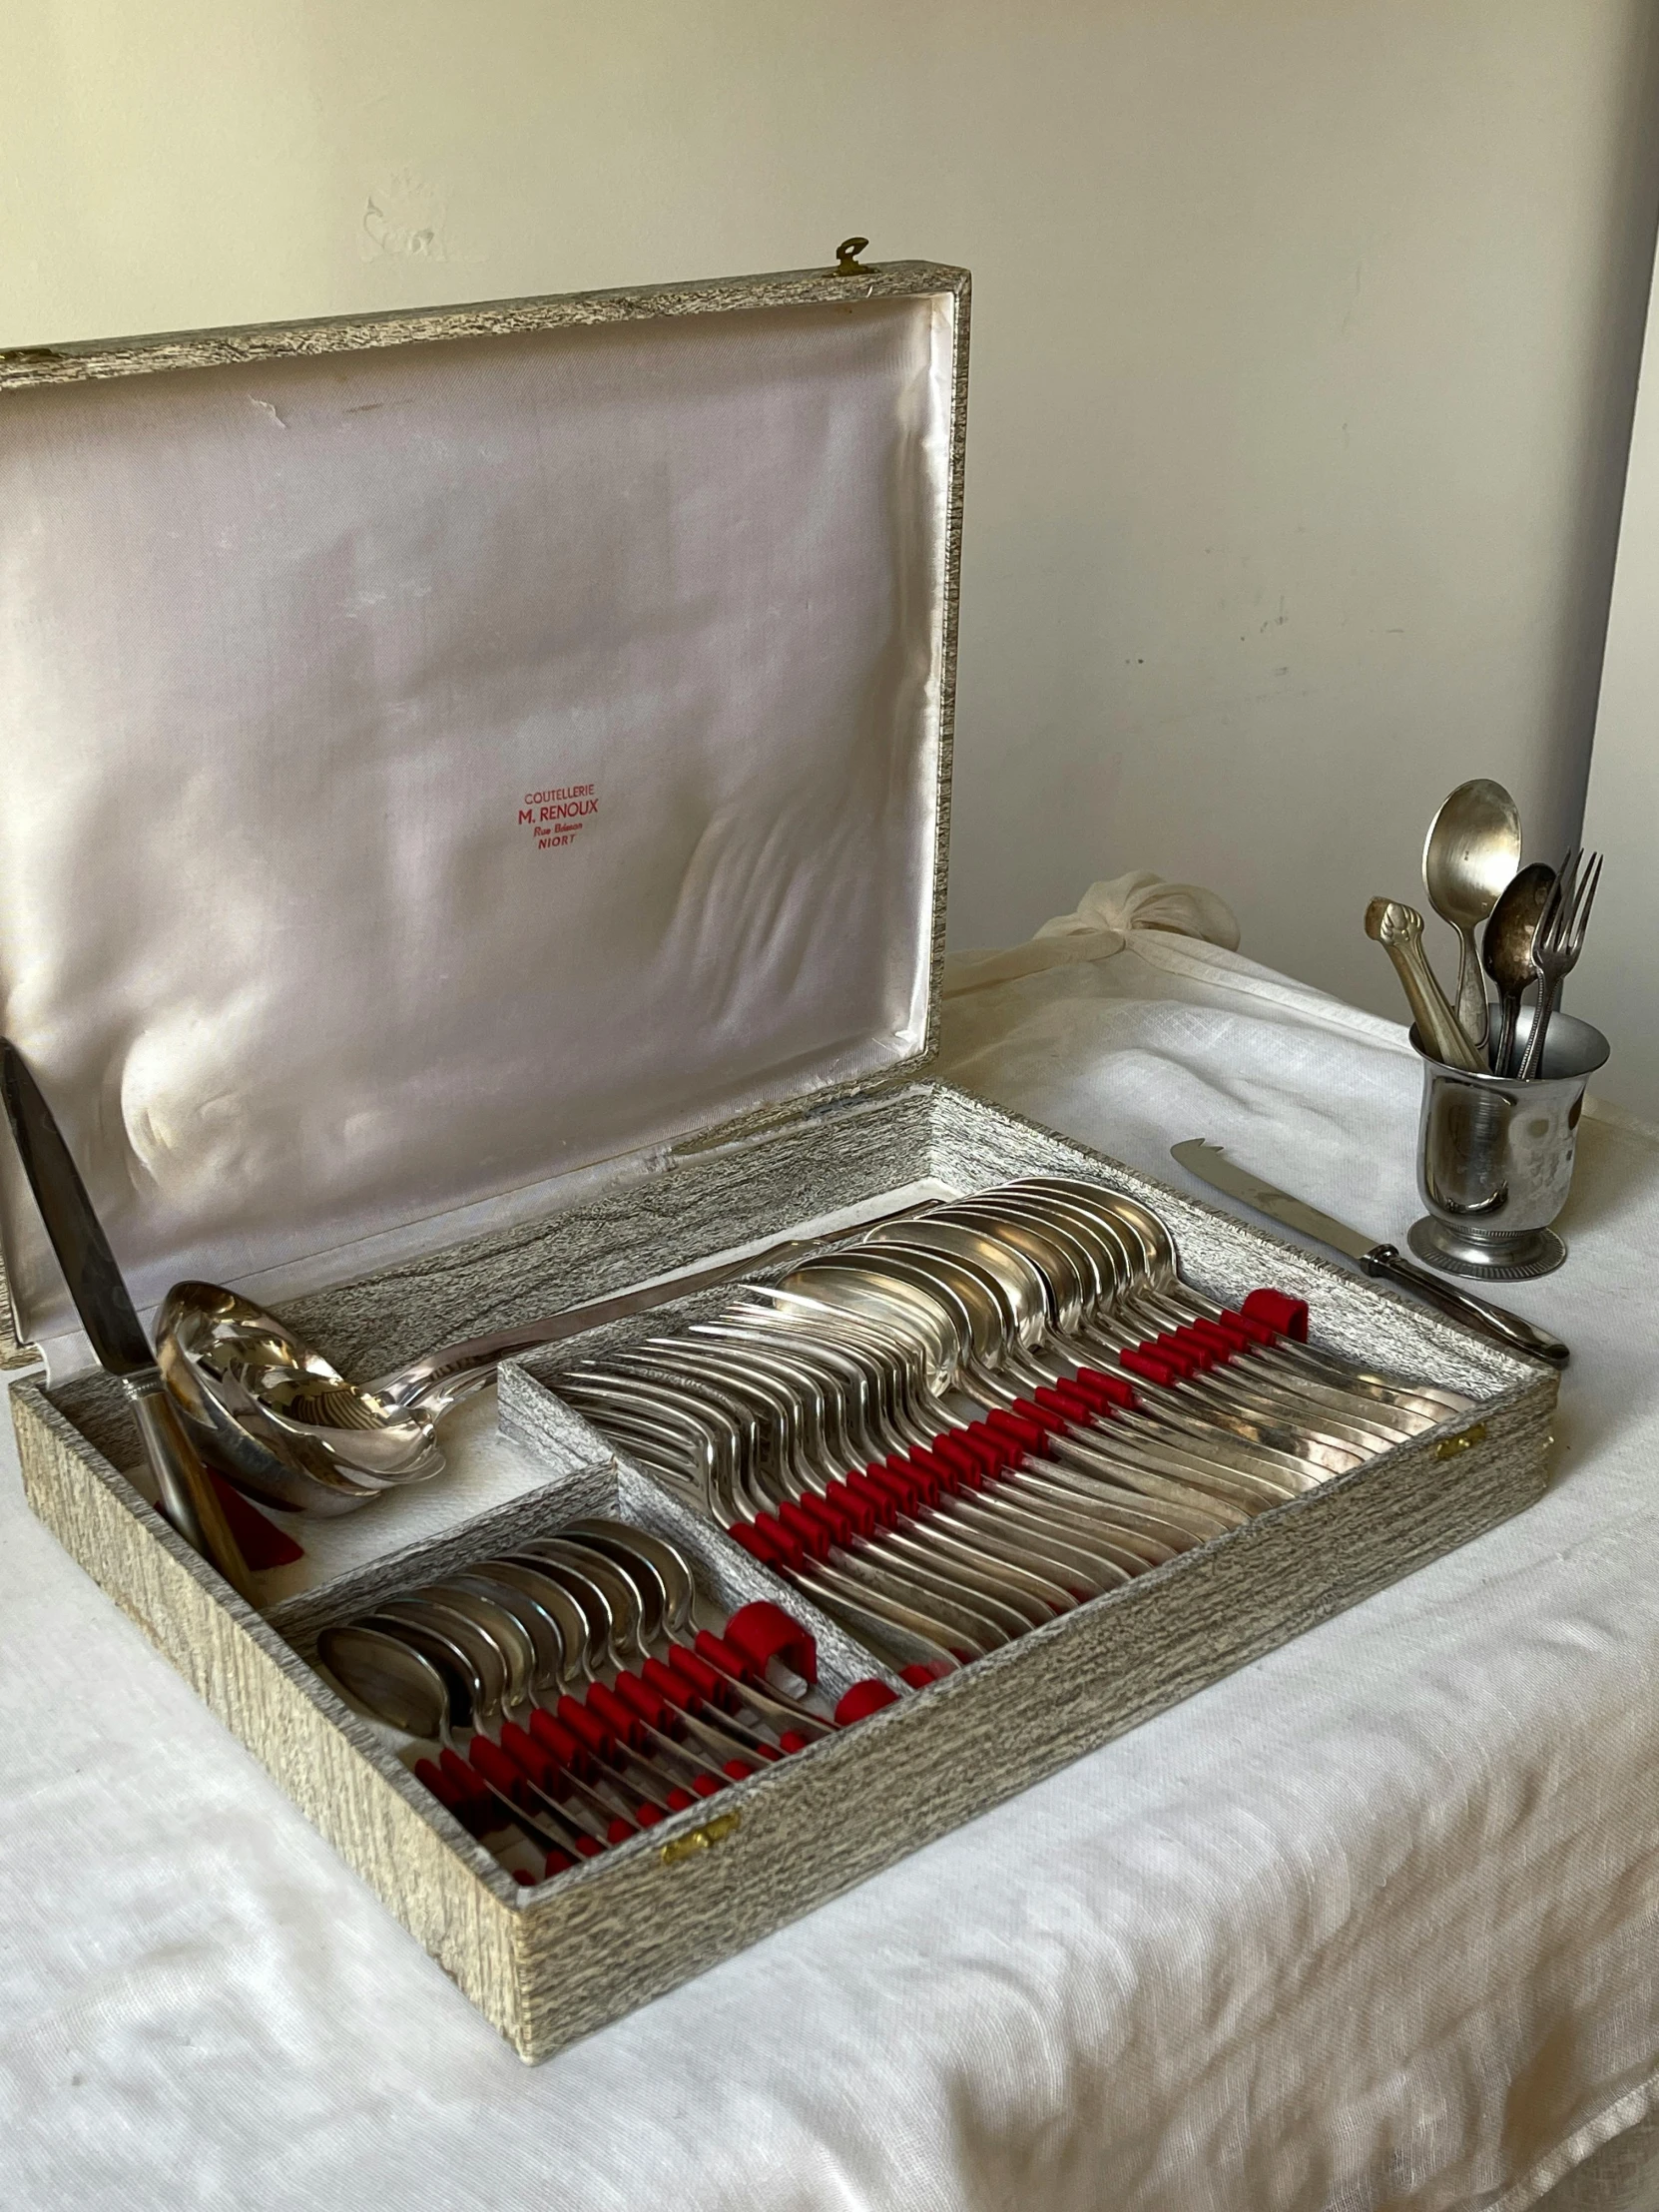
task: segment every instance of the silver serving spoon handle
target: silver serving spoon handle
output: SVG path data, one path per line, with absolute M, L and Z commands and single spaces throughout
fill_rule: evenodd
M 1471 1073 L 1486 1073 L 1485 1062 L 1460 1025 L 1430 969 L 1422 943 L 1422 917 L 1415 909 L 1397 900 L 1374 898 L 1365 914 L 1367 934 L 1383 946 L 1398 973 L 1420 1035 L 1432 1056 L 1443 1064 Z

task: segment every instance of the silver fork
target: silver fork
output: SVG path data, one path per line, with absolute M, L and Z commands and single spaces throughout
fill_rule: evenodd
M 1602 855 L 1592 852 L 1579 872 L 1585 856 L 1576 847 L 1564 862 L 1539 921 L 1533 943 L 1533 962 L 1539 978 L 1539 996 L 1530 1033 L 1517 1073 L 1517 1080 L 1530 1080 L 1539 1073 L 1548 1027 L 1562 982 L 1579 960 L 1602 865 Z

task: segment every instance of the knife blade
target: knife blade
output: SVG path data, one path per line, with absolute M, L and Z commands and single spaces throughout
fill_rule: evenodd
M 1372 1238 L 1268 1182 L 1227 1157 L 1223 1149 L 1199 1138 L 1172 1145 L 1171 1156 L 1199 1181 L 1240 1201 L 1277 1223 L 1328 1246 L 1357 1262 L 1369 1276 L 1390 1280 L 1503 1346 L 1558 1367 L 1568 1364 L 1569 1347 L 1519 1316 L 1453 1286 L 1405 1259 L 1394 1246 Z
M 123 1385 L 168 1517 L 180 1534 L 215 1565 L 244 1597 L 252 1601 L 247 1569 L 207 1469 L 175 1409 L 117 1264 L 64 1137 L 25 1060 L 9 1039 L 0 1038 L 0 1091 L 17 1150 L 69 1291 L 98 1363 Z

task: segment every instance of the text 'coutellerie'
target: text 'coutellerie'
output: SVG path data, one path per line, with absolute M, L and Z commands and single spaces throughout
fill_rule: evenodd
M 554 788 L 525 794 L 517 812 L 517 824 L 534 831 L 537 849 L 550 849 L 572 843 L 587 822 L 597 815 L 599 803 L 592 783 Z

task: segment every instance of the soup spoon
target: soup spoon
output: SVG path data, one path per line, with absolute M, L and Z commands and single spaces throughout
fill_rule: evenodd
M 927 1221 L 971 1226 L 1032 1262 L 1048 1305 L 1055 1338 L 1117 1354 L 1145 1339 L 1146 1322 L 1125 1320 L 1119 1312 L 1127 1298 L 1114 1264 L 1123 1248 L 1115 1236 L 1103 1247 L 1057 1218 L 1011 1201 L 954 1201 Z M 1270 1410 L 1275 1407 L 1295 1414 L 1314 1406 L 1383 1445 L 1400 1441 L 1444 1416 L 1438 1409 L 1393 1406 L 1361 1392 L 1342 1389 L 1309 1372 L 1242 1366 L 1229 1368 L 1206 1380 L 1226 1396 Z
M 418 1741 L 433 1744 L 458 1763 L 458 1773 L 445 1766 L 418 1777 L 457 1814 L 466 1797 L 481 1794 L 489 1799 L 494 1817 L 490 1825 L 515 1827 L 543 1852 L 602 1848 L 615 1816 L 606 1811 L 601 1819 L 579 1800 L 568 1808 L 544 1799 L 538 1821 L 506 1790 L 470 1762 L 455 1737 L 455 1728 L 469 1729 L 485 1693 L 464 1652 L 441 1637 L 430 1637 L 422 1649 L 420 1633 L 371 1617 L 325 1629 L 318 1646 L 318 1657 L 351 1703 L 374 1719 Z
M 982 1404 L 1010 1406 L 1073 1372 L 1077 1363 L 1043 1363 L 1018 1341 L 1022 1332 L 1035 1341 L 1040 1324 L 1028 1314 L 1014 1327 L 991 1277 L 941 1253 L 862 1246 L 854 1249 L 856 1264 L 878 1280 L 889 1279 L 929 1297 L 943 1319 L 955 1323 L 962 1348 L 954 1385 Z M 1149 1391 L 1137 1383 L 1138 1406 L 1119 1415 L 1123 1427 L 1159 1435 L 1169 1434 L 1236 1470 L 1233 1479 L 1282 1497 L 1359 1463 L 1362 1454 L 1338 1444 L 1324 1444 L 1301 1432 L 1238 1418 L 1223 1420 L 1192 1410 L 1174 1389 Z M 811 1262 L 797 1272 L 800 1278 L 817 1277 L 821 1263 Z M 841 1265 L 851 1268 L 855 1257 L 849 1254 Z
M 1106 1353 L 1112 1358 L 1141 1341 L 1136 1330 L 1110 1320 L 1084 1319 L 1080 1297 L 1070 1296 L 1025 1252 L 957 1214 L 941 1213 L 891 1231 L 876 1231 L 867 1242 L 904 1249 L 936 1245 L 989 1277 L 988 1289 L 1001 1295 L 1005 1314 L 1011 1316 L 1019 1338 L 1058 1379 Z M 1224 1423 L 1266 1441 L 1270 1427 L 1297 1418 L 1307 1441 L 1368 1455 L 1406 1439 L 1409 1430 L 1303 1399 L 1292 1405 L 1288 1393 L 1252 1388 L 1248 1380 L 1224 1370 L 1175 1385 L 1174 1400 L 1184 1405 L 1201 1400 Z
M 1060 1211 L 1063 1219 L 1132 1240 L 1134 1281 L 1126 1299 L 1126 1310 L 1147 1313 L 1168 1328 L 1198 1319 L 1215 1322 L 1227 1311 L 1195 1290 L 1179 1273 L 1179 1258 L 1173 1237 L 1156 1213 L 1123 1193 L 1076 1179 L 1038 1177 L 983 1196 L 990 1200 L 1017 1193 L 1020 1203 Z M 1425 1418 L 1430 1425 L 1469 1408 L 1473 1400 L 1451 1387 L 1415 1382 L 1359 1368 L 1322 1347 L 1281 1338 L 1270 1347 L 1259 1347 L 1250 1357 L 1278 1373 L 1315 1378 Z
M 914 1418 L 925 1427 L 924 1443 L 989 1409 L 1019 1405 L 1022 1394 L 994 1376 L 974 1378 L 970 1391 L 965 1376 L 966 1330 L 941 1304 L 918 1296 L 911 1284 L 828 1264 L 824 1266 L 790 1280 L 811 1285 L 811 1298 L 784 1287 L 769 1294 L 792 1312 L 817 1309 L 888 1343 L 895 1356 L 906 1348 L 915 1362 Z M 1045 1456 L 1087 1476 L 1101 1476 L 1185 1509 L 1196 1508 L 1229 1522 L 1291 1493 L 1283 1480 L 1263 1478 L 1259 1460 L 1218 1432 L 1199 1441 L 1125 1411 L 1111 1427 L 1133 1432 L 1133 1441 L 1099 1428 L 1049 1437 Z M 946 1405 L 947 1392 L 958 1410 Z
M 1441 805 L 1430 826 L 1422 854 L 1423 882 L 1433 909 L 1458 932 L 1459 958 L 1454 1006 L 1459 1026 L 1477 1049 L 1486 1045 L 1489 1017 L 1474 931 L 1490 914 L 1521 862 L 1522 841 L 1519 812 L 1509 792 L 1490 780 L 1478 779 L 1460 784 Z

